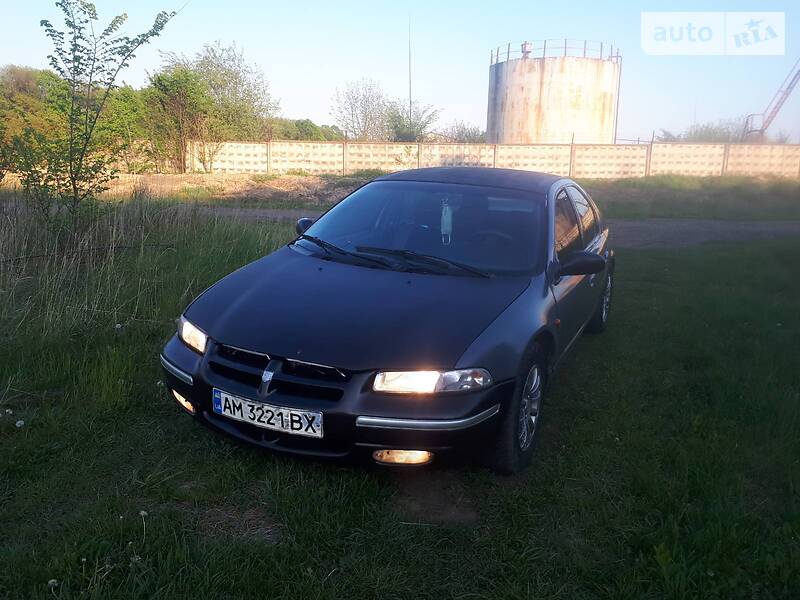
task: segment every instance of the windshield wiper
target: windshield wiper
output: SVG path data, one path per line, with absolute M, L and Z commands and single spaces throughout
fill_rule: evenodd
M 361 255 L 344 249 L 332 243 L 312 235 L 304 234 L 299 235 L 298 240 L 302 239 L 310 241 L 324 250 L 326 254 L 330 255 L 337 254 L 354 258 L 363 261 L 378 265 L 385 268 L 393 268 L 390 264 L 385 261 L 375 258 Z
M 306 234 L 300 234 L 297 240 L 304 239 L 310 241 L 324 250 L 328 254 L 336 253 L 339 254 L 348 254 L 348 252 L 341 248 L 333 244 L 315 236 L 310 235 Z
M 399 257 L 408 261 L 412 261 L 423 262 L 429 264 L 436 264 L 450 268 L 454 267 L 460 270 L 471 274 L 475 276 L 486 278 L 492 278 L 491 274 L 472 266 L 448 259 L 436 256 L 419 253 L 411 250 L 385 248 L 366 246 L 357 246 L 356 250 L 360 252 Z

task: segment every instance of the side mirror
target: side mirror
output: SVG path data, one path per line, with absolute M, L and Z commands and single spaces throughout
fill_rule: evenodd
M 296 225 L 296 231 L 298 235 L 301 235 L 307 231 L 313 223 L 314 221 L 313 219 L 304 217 L 297 220 Z
M 601 256 L 593 252 L 587 251 L 576 251 L 570 253 L 560 261 L 558 272 L 558 276 L 573 275 L 589 275 L 598 273 L 604 269 L 606 265 L 606 260 Z

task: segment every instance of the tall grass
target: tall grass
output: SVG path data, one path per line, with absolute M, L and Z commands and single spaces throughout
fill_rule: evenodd
M 80 223 L 67 223 L 57 215 L 48 223 L 43 222 L 16 199 L 0 203 L 0 323 L 11 338 L 24 333 L 26 338 L 58 338 L 70 332 L 89 332 L 101 325 L 122 326 L 135 321 L 164 323 L 200 290 L 232 269 L 270 251 L 288 239 L 291 230 L 286 226 L 265 224 L 244 224 L 228 218 L 216 218 L 190 205 L 152 201 L 139 192 L 130 201 L 106 207 Z

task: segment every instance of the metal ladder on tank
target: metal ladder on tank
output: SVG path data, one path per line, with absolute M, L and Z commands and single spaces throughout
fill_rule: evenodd
M 766 109 L 763 113 L 757 113 L 748 115 L 745 124 L 742 136 L 742 140 L 744 141 L 750 138 L 763 139 L 766 131 L 772 123 L 796 86 L 800 83 L 800 58 L 795 64 L 779 89 Z

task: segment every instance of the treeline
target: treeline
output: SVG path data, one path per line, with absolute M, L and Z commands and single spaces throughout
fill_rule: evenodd
M 129 85 L 111 86 L 93 132 L 93 145 L 114 156 L 118 169 L 130 173 L 153 172 L 185 172 L 190 147 L 195 148 L 197 162 L 209 173 L 223 143 L 230 141 L 254 142 L 276 140 L 332 141 L 340 140 L 424 142 L 439 141 L 477 143 L 485 141 L 485 133 L 477 127 L 460 122 L 435 130 L 440 111 L 430 106 L 399 99 L 391 101 L 376 82 L 366 79 L 345 84 L 331 99 L 331 114 L 336 125 L 319 125 L 308 119 L 287 119 L 279 116 L 279 106 L 262 71 L 246 61 L 242 52 L 235 45 L 225 46 L 218 42 L 206 45 L 192 57 L 168 53 L 162 54 L 162 64 L 141 89 Z M 65 105 L 73 96 L 69 76 L 63 77 L 52 70 L 41 70 L 23 66 L 8 65 L 0 69 L 0 123 L 5 123 L 5 141 L 21 136 L 25 131 L 44 134 L 65 128 Z
M 185 172 L 190 141 L 196 141 L 199 162 L 209 171 L 219 149 L 225 141 L 307 140 L 326 141 L 343 139 L 343 132 L 336 126 L 318 125 L 307 119 L 294 120 L 278 117 L 278 106 L 261 71 L 246 62 L 241 51 L 234 46 L 224 46 L 217 43 L 207 45 L 193 57 L 164 53 L 162 68 L 149 76 L 147 85 L 139 89 L 126 85 L 111 89 L 94 131 L 96 146 L 106 148 L 116 157 L 119 169 L 131 172 Z M 9 65 L 0 69 L 0 117 L 6 140 L 35 132 L 45 133 L 65 126 L 63 105 L 70 96 L 70 83 L 52 71 Z
M 135 36 L 122 32 L 128 15 L 120 14 L 101 26 L 95 5 L 85 0 L 55 0 L 64 20 L 61 26 L 44 19 L 39 23 L 52 44 L 48 70 L 9 65 L 0 69 L 0 182 L 8 172 L 16 175 L 31 206 L 46 221 L 65 210 L 74 219 L 98 207 L 95 201 L 118 172 L 186 172 L 187 163 L 198 163 L 210 173 L 217 153 L 227 141 L 308 140 L 320 141 L 339 140 L 434 141 L 481 142 L 485 134 L 476 127 L 460 123 L 435 131 L 440 110 L 413 101 L 388 99 L 378 84 L 367 79 L 349 83 L 336 92 L 329 109 L 336 125 L 318 125 L 307 119 L 295 120 L 281 118 L 278 104 L 261 69 L 245 60 L 243 53 L 235 45 L 207 44 L 193 56 L 162 53 L 162 63 L 139 90 L 118 81 L 140 48 L 158 38 L 177 13 L 162 11 L 156 15 L 150 28 Z

